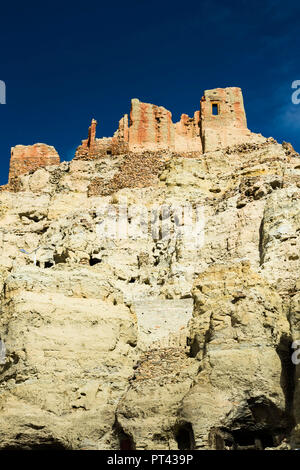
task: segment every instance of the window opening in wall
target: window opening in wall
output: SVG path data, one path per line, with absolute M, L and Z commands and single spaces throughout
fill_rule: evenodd
M 213 103 L 212 106 L 212 114 L 214 115 L 218 115 L 219 113 L 219 107 L 217 103 Z

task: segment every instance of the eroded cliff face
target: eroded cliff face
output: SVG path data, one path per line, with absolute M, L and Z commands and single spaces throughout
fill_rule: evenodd
M 0 448 L 133 449 L 204 449 L 287 448 L 300 446 L 299 365 L 293 364 L 291 343 L 299 339 L 299 304 L 300 159 L 298 154 L 270 139 L 252 142 L 188 156 L 168 150 L 127 153 L 75 160 L 43 168 L 20 177 L 17 187 L 5 188 L 0 192 L 1 242 L 1 301 L 0 334 L 7 353 L 0 365 Z M 160 224 L 168 219 L 173 223 L 171 231 L 182 224 L 171 209 L 176 206 L 202 207 L 204 237 L 201 244 L 180 236 L 165 236 Z M 142 205 L 146 214 L 151 213 L 159 228 L 147 237 L 138 236 L 132 215 L 136 205 Z M 109 228 L 126 203 L 130 232 L 125 236 L 103 236 L 102 225 L 109 220 Z M 20 249 L 36 250 L 37 263 Z M 161 212 L 152 210 L 154 206 L 165 207 Z

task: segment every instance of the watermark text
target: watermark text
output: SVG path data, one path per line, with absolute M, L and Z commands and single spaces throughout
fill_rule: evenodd
M 292 93 L 292 95 L 291 99 L 293 104 L 297 105 L 300 104 L 300 80 L 294 80 L 292 84 L 292 88 L 296 90 Z
M 0 80 L 0 104 L 6 104 L 6 85 L 4 81 Z

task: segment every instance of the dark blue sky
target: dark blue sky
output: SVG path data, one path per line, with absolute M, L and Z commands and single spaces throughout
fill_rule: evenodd
M 243 90 L 249 128 L 266 136 L 289 141 L 300 151 L 300 105 L 291 104 L 292 82 L 300 79 L 300 36 L 299 32 L 300 6 L 299 1 L 281 0 L 246 0 L 232 1 L 220 0 L 176 1 L 152 0 L 102 2 L 91 0 L 87 2 L 2 2 L 0 35 L 1 53 L 0 79 L 7 83 L 7 105 L 0 105 L 1 134 L 0 143 L 1 166 L 0 184 L 6 184 L 11 146 L 18 144 L 26 145 L 41 141 L 55 146 L 62 160 L 70 160 L 81 140 L 87 137 L 87 132 L 92 116 L 98 120 L 97 136 L 111 136 L 116 129 L 118 121 L 124 113 L 129 111 L 130 99 L 134 97 L 166 107 L 173 113 L 173 120 L 177 121 L 182 113 L 192 114 L 198 107 L 203 90 L 217 87 L 240 86 Z

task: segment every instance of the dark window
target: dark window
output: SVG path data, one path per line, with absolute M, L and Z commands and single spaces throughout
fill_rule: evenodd
M 218 115 L 219 113 L 219 109 L 218 104 L 214 103 L 212 105 L 212 114 L 214 115 Z

